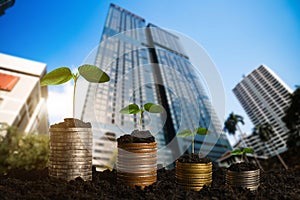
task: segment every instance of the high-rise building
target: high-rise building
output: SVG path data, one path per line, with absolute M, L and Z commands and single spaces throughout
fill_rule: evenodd
M 190 151 L 191 138 L 180 139 L 176 137 L 176 133 L 185 129 L 193 129 L 201 126 L 209 129 L 211 133 L 207 136 L 197 136 L 195 140 L 195 153 L 200 150 L 214 160 L 221 156 L 224 152 L 231 149 L 228 139 L 222 131 L 222 127 L 202 86 L 199 76 L 190 62 L 188 56 L 185 52 L 179 37 L 170 32 L 151 24 L 146 25 L 144 19 L 116 5 L 111 4 L 108 13 L 100 44 L 97 52 L 95 64 L 108 73 L 112 79 L 107 83 L 98 85 L 89 84 L 86 98 L 84 103 L 82 115 L 83 120 L 92 122 L 95 141 L 93 154 L 95 166 L 106 166 L 113 152 L 112 148 L 105 147 L 104 143 L 111 142 L 111 146 L 116 146 L 114 139 L 105 139 L 108 135 L 117 137 L 125 133 L 129 133 L 140 126 L 151 131 L 155 136 L 158 143 L 158 163 L 165 166 L 175 161 L 177 157 L 186 151 Z M 143 125 L 139 125 L 138 115 L 131 116 L 119 114 L 119 109 L 131 103 L 142 105 L 148 102 L 160 104 L 165 108 L 164 114 L 143 114 Z
M 46 64 L 21 58 L 0 53 L 0 122 L 8 125 L 17 127 L 19 132 L 31 132 L 35 131 L 41 134 L 48 134 L 48 116 L 46 103 L 47 93 L 47 87 L 40 88 L 40 78 L 46 73 Z
M 290 95 L 292 91 L 274 72 L 265 65 L 260 65 L 257 69 L 253 70 L 250 74 L 244 77 L 243 80 L 236 85 L 233 90 L 234 93 L 254 125 L 257 126 L 267 123 L 272 125 L 275 134 L 272 139 L 264 144 L 257 135 L 250 135 L 245 138 L 245 143 L 251 147 L 257 150 L 256 154 L 268 156 L 273 156 L 276 152 L 272 150 L 273 146 L 279 153 L 284 151 L 287 149 L 286 144 L 288 130 L 283 121 L 282 118 L 290 104 Z

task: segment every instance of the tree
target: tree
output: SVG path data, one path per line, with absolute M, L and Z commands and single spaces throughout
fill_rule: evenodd
M 289 148 L 297 146 L 300 146 L 300 87 L 298 86 L 296 90 L 291 95 L 291 103 L 289 108 L 285 111 L 285 115 L 282 119 L 282 120 L 286 125 L 286 127 L 290 130 L 287 142 L 287 145 Z
M 241 135 L 243 135 L 243 134 L 239 126 L 238 127 L 238 123 L 240 123 L 244 125 L 243 117 L 239 115 L 237 115 L 232 112 L 227 119 L 224 124 L 224 130 L 230 134 L 232 134 L 235 138 L 236 142 L 237 140 L 237 139 L 235 135 L 237 128 L 238 128 Z
M 238 124 L 239 123 L 241 123 L 243 125 L 245 124 L 242 116 L 240 115 L 234 114 L 232 111 L 228 117 L 224 124 L 224 130 L 230 134 L 232 134 L 235 138 L 236 142 L 237 140 L 237 139 L 235 135 L 237 129 L 239 130 L 241 137 L 241 139 L 244 144 L 244 147 L 248 146 L 244 143 L 244 136 L 244 135 L 241 129 Z M 262 171 L 263 169 L 260 163 L 256 157 L 256 155 L 254 155 L 254 158 L 257 164 Z M 240 146 L 239 144 L 238 146 Z
M 266 146 L 267 146 L 266 143 L 267 142 L 275 135 L 275 133 L 271 124 L 267 123 L 266 123 L 259 125 L 255 126 L 253 130 L 253 134 L 258 135 L 261 140 L 264 144 Z M 272 141 L 271 142 L 271 150 L 275 152 L 282 165 L 283 165 L 285 169 L 289 169 L 288 168 L 286 164 L 277 151 L 274 147 L 274 145 Z
M 3 124 L 0 123 L 0 132 L 4 132 L 7 134 L 0 134 L 0 174 L 5 174 L 10 170 L 19 168 L 23 168 L 27 170 L 38 169 L 42 169 L 46 167 L 48 163 L 49 153 L 49 135 L 45 134 L 36 135 L 32 133 L 19 133 L 16 127 L 5 126 L 2 128 Z

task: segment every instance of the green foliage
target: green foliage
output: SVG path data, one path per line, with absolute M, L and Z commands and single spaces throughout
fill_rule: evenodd
M 159 113 L 163 112 L 164 109 L 163 108 L 161 105 L 152 103 L 147 103 L 140 107 L 136 104 L 131 104 L 123 108 L 119 111 L 122 114 L 131 114 L 144 113 L 142 112 L 146 111 L 150 113 Z
M 177 136 L 182 137 L 194 136 L 196 134 L 189 129 L 185 129 L 187 130 L 184 130 L 177 134 Z
M 200 135 L 205 135 L 209 133 L 208 129 L 200 127 L 197 128 L 193 131 L 189 130 L 191 129 L 186 129 L 177 134 L 177 136 L 182 137 L 194 136 L 193 137 L 197 134 Z
M 5 136 L 1 135 L 0 138 L 0 174 L 6 173 L 10 170 L 18 168 L 23 168 L 27 170 L 37 169 L 41 169 L 45 168 L 48 164 L 49 152 L 49 136 L 44 134 L 44 135 L 25 134 L 17 132 L 16 128 L 9 127 Z
M 237 149 L 234 150 L 230 153 L 233 155 L 242 155 L 248 153 L 249 153 L 253 154 L 254 152 L 255 151 L 251 148 L 249 148 L 245 147 L 247 148 Z
M 243 147 L 243 151 L 244 153 L 248 153 L 253 154 L 254 152 L 255 151 L 251 148 L 246 148 L 248 147 L 244 148 Z
M 253 154 L 254 152 L 255 151 L 251 148 L 246 147 L 244 148 L 236 149 L 231 152 L 232 155 L 242 155 L 242 160 L 246 162 L 249 162 L 247 158 L 246 153 L 248 153 Z
M 87 64 L 80 66 L 78 69 L 78 73 L 72 73 L 70 69 L 68 67 L 64 67 L 58 68 L 50 72 L 44 76 L 41 80 L 41 86 L 52 85 L 57 85 L 65 83 L 70 80 L 72 79 L 74 80 L 73 99 L 73 116 L 74 118 L 75 110 L 75 98 L 76 84 L 78 79 L 80 75 L 89 82 L 98 83 L 102 83 L 106 82 L 110 80 L 110 77 L 103 71 L 96 66 Z
M 141 112 L 141 111 L 138 105 L 136 104 L 131 104 L 123 108 L 119 111 L 121 114 L 136 114 L 140 112 Z
M 50 72 L 43 77 L 41 81 L 41 86 L 52 85 L 57 85 L 62 84 L 72 79 L 73 78 L 75 82 L 79 76 L 80 75 L 84 77 L 87 81 L 97 83 L 101 83 L 109 81 L 110 79 L 108 75 L 96 66 L 86 64 L 81 66 L 78 69 L 79 74 L 75 74 L 71 72 L 71 71 L 68 67 L 64 67 L 58 68 Z
M 161 105 L 152 103 L 147 103 L 140 107 L 136 104 L 130 104 L 127 106 L 123 108 L 119 111 L 122 114 L 135 114 L 140 113 L 140 125 L 142 125 L 142 117 L 144 112 L 146 111 L 150 113 L 160 113 L 164 111 L 164 109 Z
M 232 151 L 231 154 L 234 155 L 242 155 L 243 153 L 240 149 L 236 149 Z
M 110 80 L 110 77 L 103 71 L 97 67 L 95 66 L 86 64 L 79 67 L 78 70 L 79 74 L 89 82 L 98 83 L 102 83 L 106 82 Z
M 282 120 L 286 125 L 289 130 L 290 130 L 288 134 L 287 146 L 290 148 L 298 146 L 300 146 L 300 87 L 298 86 L 296 86 L 296 90 L 291 95 L 291 103 L 289 107 L 285 112 L 285 114 Z
M 288 138 L 286 143 L 289 149 L 290 148 L 296 147 L 300 146 L 300 130 L 296 130 L 294 131 L 290 131 L 288 134 Z
M 200 135 L 205 135 L 209 133 L 209 130 L 205 128 L 201 127 L 199 127 L 197 128 L 193 131 L 189 129 L 186 129 L 177 134 L 178 137 L 187 137 L 192 136 L 192 153 L 194 153 L 194 139 L 197 134 Z
M 224 123 L 224 130 L 230 134 L 235 135 L 235 133 L 237 129 L 236 127 L 238 123 L 244 124 L 243 117 L 239 115 L 237 115 L 232 112 L 228 117 Z
M 208 129 L 200 127 L 196 129 L 196 133 L 199 135 L 205 135 L 209 132 Z
M 254 127 L 253 132 L 254 135 L 258 135 L 260 137 L 261 141 L 266 142 L 272 138 L 272 137 L 275 133 L 271 124 L 267 123 L 263 123 L 265 124 L 261 124 Z
M 59 85 L 64 83 L 73 78 L 72 73 L 70 69 L 66 67 L 62 67 L 57 69 L 56 69 L 50 72 L 43 77 L 41 81 L 41 86 L 52 85 Z
M 164 111 L 162 110 L 164 110 L 162 106 L 157 104 L 151 103 L 147 103 L 145 104 L 144 105 L 144 110 L 151 113 L 160 113 Z

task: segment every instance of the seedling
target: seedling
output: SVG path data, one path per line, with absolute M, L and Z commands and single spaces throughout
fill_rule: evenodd
M 73 74 L 69 67 L 64 67 L 58 68 L 48 73 L 42 78 L 41 82 L 41 86 L 52 85 L 59 85 L 67 82 L 72 79 L 74 80 L 73 99 L 73 119 L 75 116 L 75 94 L 77 81 L 80 76 L 81 76 L 86 80 L 89 82 L 96 83 L 102 83 L 106 82 L 110 80 L 110 77 L 103 71 L 96 66 L 87 64 L 79 66 L 78 68 L 78 72 Z
M 197 134 L 200 135 L 205 135 L 209 133 L 209 130 L 205 128 L 199 127 L 197 128 L 193 131 L 192 131 L 189 129 L 184 130 L 180 132 L 177 136 L 182 137 L 187 137 L 192 136 L 192 154 L 194 154 L 194 143 L 195 137 Z
M 232 155 L 242 155 L 242 161 L 244 161 L 248 163 L 249 162 L 247 157 L 246 154 L 247 153 L 253 154 L 254 152 L 255 151 L 251 148 L 249 148 L 245 147 L 247 148 L 236 149 L 231 152 Z
M 161 105 L 152 103 L 147 103 L 140 107 L 136 104 L 131 104 L 123 108 L 119 111 L 122 114 L 138 114 L 139 112 L 140 116 L 139 125 L 142 126 L 142 121 L 143 113 L 146 111 L 150 113 L 160 113 L 164 111 L 164 109 Z

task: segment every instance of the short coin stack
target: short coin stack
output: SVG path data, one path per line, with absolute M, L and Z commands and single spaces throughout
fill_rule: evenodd
M 248 188 L 249 190 L 256 191 L 260 184 L 260 169 L 256 169 L 258 170 L 245 171 L 241 171 L 241 172 L 227 170 L 226 177 L 226 184 L 227 184 L 233 187 L 239 187 Z
M 150 185 L 155 182 L 156 182 L 157 178 L 157 145 L 156 141 L 151 143 L 130 143 L 119 145 L 118 143 L 118 152 L 117 171 L 117 175 L 118 181 L 130 186 L 140 186 L 143 188 L 146 186 Z
M 207 163 L 181 163 L 183 162 L 176 161 L 176 178 L 177 184 L 185 188 L 185 189 L 198 191 L 202 189 L 204 185 L 210 186 L 212 181 L 212 164 L 211 162 Z

